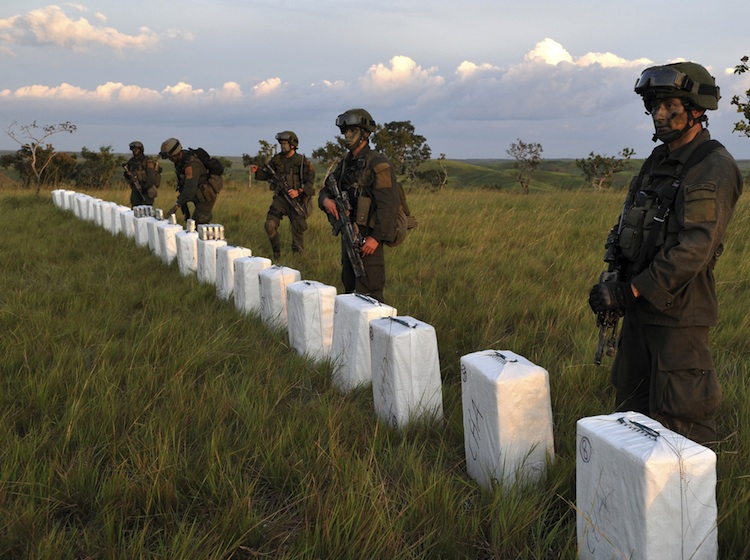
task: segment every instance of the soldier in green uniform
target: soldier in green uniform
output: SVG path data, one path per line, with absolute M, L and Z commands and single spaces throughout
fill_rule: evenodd
M 619 309 L 624 312 L 623 325 L 612 371 L 612 381 L 616 389 L 616 410 L 643 412 L 671 429 L 699 443 L 711 445 L 717 441 L 716 417 L 721 399 L 721 391 L 709 346 L 709 328 L 717 324 L 718 308 L 713 270 L 723 250 L 723 239 L 743 185 L 742 176 L 733 158 L 722 145 L 712 139 L 703 124 L 707 122 L 706 110 L 717 110 L 720 95 L 714 79 L 703 66 L 690 61 L 647 68 L 636 82 L 635 92 L 641 96 L 655 127 L 654 141 L 661 140 L 631 184 L 616 235 L 610 237 L 619 256 L 619 279 L 601 282 L 593 287 L 589 296 L 590 305 L 596 313 Z
M 174 163 L 177 180 L 178 197 L 176 202 L 167 212 L 165 218 L 175 213 L 180 208 L 187 219 L 191 217 L 188 203 L 192 203 L 194 207 L 192 217 L 197 224 L 211 223 L 212 219 L 212 211 L 223 182 L 221 175 L 210 175 L 205 165 L 193 151 L 183 149 L 179 141 L 175 138 L 170 138 L 162 142 L 160 156 L 164 159 L 168 159 Z
M 336 123 L 345 139 L 348 152 L 331 174 L 336 180 L 342 192 L 347 194 L 352 207 L 349 220 L 357 223 L 359 232 L 362 238 L 361 255 L 366 274 L 360 277 L 356 276 L 346 251 L 342 249 L 342 282 L 347 293 L 355 292 L 367 295 L 383 302 L 386 280 L 384 244 L 394 240 L 400 203 L 398 186 L 392 166 L 386 157 L 369 146 L 369 136 L 376 131 L 376 124 L 369 112 L 360 108 L 348 110 L 337 117 Z M 321 209 L 338 219 L 338 212 L 328 185 L 324 185 L 319 195 L 318 204 Z
M 299 142 L 298 136 L 292 131 L 285 131 L 277 134 L 275 138 L 279 143 L 280 151 L 265 166 L 252 168 L 256 179 L 270 182 L 269 188 L 275 192 L 266 217 L 265 228 L 270 242 L 274 258 L 279 259 L 281 251 L 280 233 L 278 229 L 284 216 L 288 216 L 291 225 L 292 239 L 292 251 L 299 254 L 304 248 L 304 233 L 308 227 L 307 220 L 311 198 L 315 193 L 314 183 L 315 179 L 315 171 L 311 162 L 302 154 L 297 153 Z
M 130 201 L 131 207 L 139 205 L 153 205 L 154 201 L 158 194 L 158 184 L 154 161 L 146 156 L 144 152 L 144 145 L 139 141 L 134 141 L 129 144 L 129 148 L 133 155 L 125 165 L 127 170 L 123 172 L 124 177 L 131 187 L 131 194 Z

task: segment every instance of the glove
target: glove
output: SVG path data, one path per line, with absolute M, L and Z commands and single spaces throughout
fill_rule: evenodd
M 605 281 L 593 286 L 589 295 L 589 304 L 592 310 L 597 314 L 612 310 L 623 310 L 631 305 L 636 301 L 636 297 L 633 293 L 629 282 Z
M 175 214 L 177 210 L 180 207 L 176 204 L 168 210 L 165 215 L 165 220 L 167 217 L 168 219 L 170 215 Z

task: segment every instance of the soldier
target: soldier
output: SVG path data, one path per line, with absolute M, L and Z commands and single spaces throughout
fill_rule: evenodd
M 383 301 L 386 279 L 384 249 L 384 243 L 393 241 L 400 202 L 398 187 L 392 166 L 384 155 L 370 148 L 369 137 L 376 129 L 375 121 L 365 109 L 350 109 L 338 116 L 335 121 L 345 139 L 348 152 L 331 174 L 336 180 L 342 192 L 347 194 L 352 207 L 349 217 L 350 222 L 356 222 L 362 240 L 361 251 L 362 263 L 366 272 L 364 276 L 357 277 L 346 251 L 342 249 L 342 282 L 347 293 L 357 292 L 371 296 L 379 301 Z M 328 183 L 321 190 L 318 201 L 319 207 L 335 219 L 339 219 L 338 211 Z
M 717 440 L 716 417 L 721 399 L 721 392 L 709 346 L 709 327 L 717 324 L 718 308 L 713 270 L 723 250 L 723 239 L 743 184 L 741 174 L 733 158 L 722 145 L 712 139 L 703 124 L 707 122 L 706 110 L 717 110 L 720 95 L 714 79 L 703 66 L 690 61 L 647 68 L 636 82 L 635 92 L 641 96 L 655 127 L 654 141 L 661 140 L 630 185 L 614 248 L 619 252 L 619 280 L 599 282 L 590 292 L 589 303 L 596 314 L 616 309 L 624 312 L 623 325 L 612 370 L 612 381 L 616 389 L 616 410 L 645 413 L 670 429 L 700 443 L 710 445 Z
M 139 141 L 134 141 L 129 144 L 129 148 L 133 155 L 125 165 L 124 177 L 131 187 L 131 195 L 130 199 L 131 207 L 138 205 L 153 205 L 154 201 L 158 194 L 158 178 L 154 161 L 146 156 L 144 152 L 144 145 Z
M 167 212 L 165 218 L 175 213 L 179 207 L 186 219 L 192 217 L 187 203 L 194 203 L 193 218 L 197 224 L 211 223 L 212 217 L 212 211 L 223 182 L 221 175 L 210 175 L 205 165 L 193 150 L 183 150 L 179 141 L 175 138 L 169 138 L 162 143 L 160 154 L 161 159 L 168 159 L 174 163 L 177 180 L 178 197 L 176 203 Z
M 315 171 L 311 162 L 302 154 L 297 153 L 299 142 L 297 135 L 292 131 L 279 132 L 275 137 L 280 146 L 280 153 L 275 155 L 269 163 L 261 167 L 252 166 L 256 179 L 270 182 L 269 188 L 275 192 L 266 217 L 265 227 L 275 259 L 280 258 L 281 248 L 280 235 L 278 229 L 284 216 L 288 216 L 291 225 L 292 239 L 292 252 L 299 253 L 304 249 L 304 233 L 308 228 L 307 219 L 309 212 L 309 202 L 314 194 Z

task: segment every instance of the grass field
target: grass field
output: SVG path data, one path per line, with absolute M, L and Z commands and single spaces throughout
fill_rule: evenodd
M 162 264 L 149 250 L 53 207 L 48 193 L 0 192 L 4 231 L 0 239 L 0 371 L 0 558 L 312 558 L 496 558 L 571 559 L 577 556 L 575 521 L 575 423 L 578 418 L 611 412 L 613 401 L 606 368 L 592 365 L 597 333 L 587 302 L 588 290 L 601 271 L 604 236 L 618 215 L 623 193 L 547 190 L 526 196 L 488 189 L 447 189 L 440 193 L 411 192 L 408 199 L 420 222 L 402 247 L 387 251 L 387 301 L 399 311 L 433 325 L 438 335 L 445 419 L 396 431 L 376 419 L 369 388 L 342 395 L 332 387 L 330 365 L 313 363 L 291 351 L 285 332 L 272 330 L 217 298 L 215 289 Z M 555 428 L 555 460 L 539 485 L 484 493 L 465 473 L 459 358 L 483 349 L 512 350 L 549 370 Z M 724 395 L 720 423 L 718 502 L 720 558 L 750 558 L 750 392 L 748 388 L 750 309 L 750 203 L 740 200 L 717 272 L 722 318 L 711 336 Z M 271 194 L 257 186 L 232 184 L 220 196 L 213 219 L 225 226 L 229 244 L 252 248 L 255 255 L 271 255 L 263 224 Z M 282 222 L 283 264 L 300 270 L 303 278 L 339 286 L 339 246 L 321 212 L 312 216 L 303 255 L 291 255 L 288 222 Z M 117 190 L 92 193 L 104 199 L 126 204 L 128 192 Z M 165 209 L 173 204 L 173 194 L 163 188 L 156 205 Z

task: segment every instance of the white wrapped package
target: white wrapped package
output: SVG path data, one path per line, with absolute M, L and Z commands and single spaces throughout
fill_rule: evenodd
M 398 315 L 396 308 L 382 303 L 368 296 L 353 293 L 336 295 L 334 310 L 334 322 L 330 355 L 333 362 L 333 383 L 340 391 L 345 393 L 372 381 L 372 370 L 370 346 L 370 320 Z
M 576 498 L 578 550 L 582 559 L 638 558 L 652 560 L 717 559 L 716 455 L 713 451 L 663 427 L 659 422 L 639 413 L 628 412 L 580 419 L 577 423 Z
M 232 297 L 234 286 L 234 261 L 239 258 L 249 257 L 252 256 L 252 251 L 248 248 L 226 245 L 217 249 L 216 289 L 217 289 L 217 298 L 227 301 Z
M 79 193 L 75 191 L 67 189 L 63 189 L 61 197 L 61 208 L 67 210 L 75 212 L 76 208 L 74 207 L 75 199 Z
M 334 317 L 334 306 L 337 292 L 336 288 L 316 281 L 301 281 L 290 284 L 287 288 L 288 332 L 290 346 L 300 355 L 306 355 L 317 361 L 326 359 L 330 354 Z
M 88 196 L 86 200 L 86 209 L 84 212 L 84 219 L 91 221 L 96 223 L 96 213 L 98 204 L 102 200 L 92 197 Z
M 117 204 L 112 202 L 102 202 L 100 206 L 101 208 L 101 227 L 111 233 L 112 233 L 114 226 L 114 210 Z
M 68 196 L 68 203 L 75 216 L 82 220 L 88 220 L 89 206 L 89 196 L 81 193 L 75 193 Z
M 111 233 L 115 236 L 122 232 L 122 214 L 131 211 L 128 207 L 118 204 L 114 204 L 112 210 L 112 218 L 113 220 L 111 229 Z
M 148 223 L 155 221 L 155 217 L 139 217 L 134 220 L 135 241 L 138 246 L 148 246 L 149 242 Z
M 465 451 L 468 475 L 487 490 L 498 484 L 509 487 L 517 483 L 522 484 L 539 480 L 545 470 L 547 460 L 554 457 L 553 423 L 548 372 L 521 356 L 509 351 L 484 350 L 461 357 L 462 399 Z
M 189 228 L 184 231 L 176 233 L 177 254 L 178 266 L 181 275 L 186 276 L 197 273 L 198 268 L 197 247 L 199 235 L 197 232 Z
M 148 247 L 155 256 L 161 258 L 160 239 L 159 240 L 158 227 L 166 221 L 156 218 L 152 218 L 147 221 L 148 241 Z
M 403 427 L 413 420 L 425 417 L 441 419 L 443 414 L 442 391 L 436 333 L 432 326 L 408 316 L 398 316 L 371 320 L 370 325 L 372 381 L 374 405 L 377 415 L 394 427 Z
M 184 231 L 181 225 L 170 223 L 167 219 L 158 223 L 157 228 L 157 233 L 159 240 L 159 256 L 164 264 L 170 265 L 177 256 L 177 241 L 176 237 L 179 232 Z
M 260 315 L 261 306 L 259 276 L 260 272 L 272 266 L 272 261 L 264 257 L 251 257 L 240 257 L 234 261 L 234 286 L 233 295 L 236 308 L 243 313 Z
M 66 209 L 64 205 L 65 204 L 64 197 L 64 189 L 54 189 L 51 194 L 52 194 L 52 199 L 53 203 L 57 208 L 62 209 Z
M 228 245 L 226 240 L 209 239 L 205 240 L 199 238 L 197 242 L 197 277 L 200 282 L 210 284 L 215 284 L 216 280 L 216 258 L 218 248 Z
M 275 265 L 261 271 L 258 276 L 259 281 L 260 305 L 260 317 L 267 325 L 273 328 L 287 328 L 288 322 L 287 301 L 286 294 L 288 285 L 301 280 L 301 275 L 299 271 L 286 267 Z
M 132 238 L 135 236 L 134 221 L 135 220 L 134 215 L 132 209 L 126 209 L 120 215 L 120 232 L 124 234 L 127 238 Z

